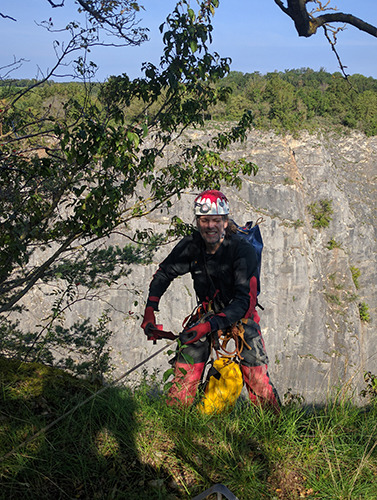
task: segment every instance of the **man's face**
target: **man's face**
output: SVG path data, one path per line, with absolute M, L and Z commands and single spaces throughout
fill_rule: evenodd
M 225 230 L 228 225 L 228 220 L 220 215 L 208 215 L 203 216 L 197 216 L 197 226 L 202 237 L 205 243 L 208 250 L 216 251 L 221 244 L 225 236 Z

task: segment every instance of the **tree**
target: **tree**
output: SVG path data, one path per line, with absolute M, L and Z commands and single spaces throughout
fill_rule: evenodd
M 71 99 L 64 104 L 65 115 L 57 117 L 45 110 L 37 116 L 22 107 L 23 99 L 46 81 L 37 82 L 26 88 L 8 87 L 3 95 L 1 151 L 0 156 L 0 305 L 3 353 L 17 353 L 52 362 L 51 346 L 63 345 L 66 349 L 73 338 L 82 342 L 84 331 L 88 339 L 84 346 L 96 353 L 96 340 L 86 323 L 69 331 L 56 324 L 72 302 L 89 296 L 105 284 L 112 283 L 128 273 L 131 263 L 148 261 L 151 249 L 165 237 L 143 233 L 131 234 L 127 226 L 132 219 L 141 217 L 163 206 L 170 206 L 172 196 L 181 196 L 182 190 L 218 187 L 224 183 L 240 187 L 241 174 L 257 173 L 255 165 L 245 161 L 224 161 L 220 152 L 232 142 L 243 139 L 252 120 L 247 112 L 237 126 L 217 136 L 208 144 L 177 145 L 174 159 L 162 166 L 157 163 L 171 143 L 189 126 L 203 126 L 207 109 L 228 97 L 229 89 L 213 85 L 229 72 L 229 61 L 210 52 L 212 26 L 211 19 L 218 0 L 205 0 L 195 12 L 186 0 L 181 0 L 160 28 L 165 46 L 159 68 L 147 62 L 143 67 L 145 77 L 131 80 L 125 75 L 110 78 L 93 98 L 88 91 L 81 100 Z M 40 328 L 32 332 L 20 332 L 7 315 L 22 308 L 22 299 L 39 283 L 52 284 L 55 300 L 50 316 Z M 98 8 L 95 22 L 102 26 L 112 19 L 112 4 L 118 9 L 120 2 L 94 2 L 78 2 Z M 122 232 L 130 243 L 122 247 L 106 246 L 106 241 L 115 231 Z M 139 115 L 132 118 L 126 112 L 135 100 L 142 104 Z M 91 68 L 83 64 L 85 57 L 80 57 L 78 65 L 84 77 Z M 101 3 L 111 10 L 101 10 Z M 65 365 L 72 366 L 70 356 Z M 104 320 L 100 325 L 104 332 Z M 107 330 L 101 337 L 107 338 Z

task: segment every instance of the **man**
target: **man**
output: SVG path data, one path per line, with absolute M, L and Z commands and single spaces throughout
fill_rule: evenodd
M 184 405 L 192 404 L 206 363 L 211 353 L 213 339 L 218 331 L 225 331 L 234 325 L 241 323 L 244 329 L 244 343 L 240 358 L 242 374 L 252 403 L 270 406 L 278 412 L 280 407 L 277 394 L 270 380 L 267 369 L 268 360 L 259 326 L 259 317 L 256 311 L 257 297 L 257 260 L 254 248 L 231 228 L 232 224 L 228 218 L 229 204 L 224 194 L 216 190 L 206 190 L 195 199 L 194 210 L 198 231 L 182 239 L 162 263 L 151 281 L 142 327 L 148 337 L 156 327 L 155 313 L 158 309 L 160 298 L 175 278 L 190 272 L 200 308 L 205 314 L 201 321 L 194 324 L 189 323 L 180 335 L 181 343 L 186 346 L 182 351 L 178 351 L 175 360 L 175 374 L 168 400 L 169 404 L 180 403 Z M 193 358 L 194 364 L 186 363 L 185 353 Z

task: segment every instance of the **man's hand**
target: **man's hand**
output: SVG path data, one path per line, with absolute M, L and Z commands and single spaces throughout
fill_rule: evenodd
M 146 334 L 149 338 L 151 334 L 151 330 L 156 330 L 157 328 L 155 314 L 154 310 L 152 306 L 147 306 L 145 310 L 144 315 L 143 321 L 141 325 L 141 327 L 144 331 L 145 335 Z
M 183 344 L 191 344 L 198 341 L 198 340 L 212 331 L 211 325 L 209 321 L 202 323 L 198 323 L 190 328 L 184 329 L 180 337 Z

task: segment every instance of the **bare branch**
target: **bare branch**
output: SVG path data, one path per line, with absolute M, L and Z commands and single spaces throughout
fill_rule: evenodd
M 10 16 L 6 15 L 5 15 L 0 12 L 0 17 L 4 18 L 5 19 L 9 19 L 15 21 L 16 21 L 16 19 Z
M 371 35 L 377 38 L 377 28 L 374 26 L 356 17 L 351 14 L 337 13 L 329 13 L 317 17 L 315 20 L 318 27 L 322 26 L 325 24 L 338 22 L 351 25 L 366 33 Z
M 315 33 L 315 31 L 312 32 L 311 23 L 311 19 L 307 11 L 306 4 L 306 0 L 287 0 L 287 6 L 286 8 L 281 0 L 274 0 L 281 10 L 293 20 L 297 31 L 299 36 L 303 36 L 308 37 Z
M 328 28 L 325 26 L 323 26 L 324 32 L 325 32 L 325 36 L 330 44 L 331 48 L 335 55 L 338 61 L 339 66 L 346 80 L 348 81 L 348 79 L 349 75 L 345 72 L 346 66 L 344 66 L 337 51 L 335 47 L 336 43 L 336 35 L 333 33 L 334 40 L 331 40 L 329 35 L 328 32 Z
M 275 2 L 279 7 L 285 14 L 289 15 L 289 13 L 288 8 L 284 6 L 283 2 L 280 0 L 274 0 Z
M 307 5 L 310 0 L 287 0 L 287 6 L 285 6 L 282 0 L 274 0 L 276 5 L 287 15 L 293 20 L 299 36 L 309 37 L 316 33 L 318 27 L 320 27 L 330 23 L 341 23 L 351 25 L 372 36 L 377 37 L 377 28 L 351 14 L 347 14 L 340 12 L 325 13 L 315 17 L 312 12 L 307 12 Z M 322 12 L 326 10 L 333 10 L 328 7 L 329 3 L 328 1 L 324 7 L 319 0 L 314 0 L 319 6 L 314 12 Z
M 6 312 L 12 309 L 13 306 L 24 296 L 25 296 L 38 280 L 42 278 L 45 273 L 54 261 L 63 253 L 64 253 L 73 241 L 78 238 L 78 235 L 75 235 L 68 238 L 67 239 L 54 254 L 41 265 L 33 271 L 33 273 L 28 278 L 26 286 L 22 290 L 17 293 L 6 303 L 0 308 L 0 313 Z
M 59 3 L 57 3 L 52 0 L 47 0 L 49 4 L 50 4 L 52 8 L 63 7 L 64 5 L 64 1 L 66 0 L 63 0 Z
M 107 9 L 103 1 L 99 2 L 97 9 L 96 4 L 96 0 L 77 0 L 77 2 L 85 12 L 89 14 L 94 19 L 105 29 L 106 25 L 110 29 L 111 33 L 123 39 L 128 45 L 138 45 L 147 40 L 146 29 L 137 28 L 136 13 L 137 10 L 136 5 L 118 0 L 115 5 L 120 9 L 118 14 L 114 4 L 111 10 Z

